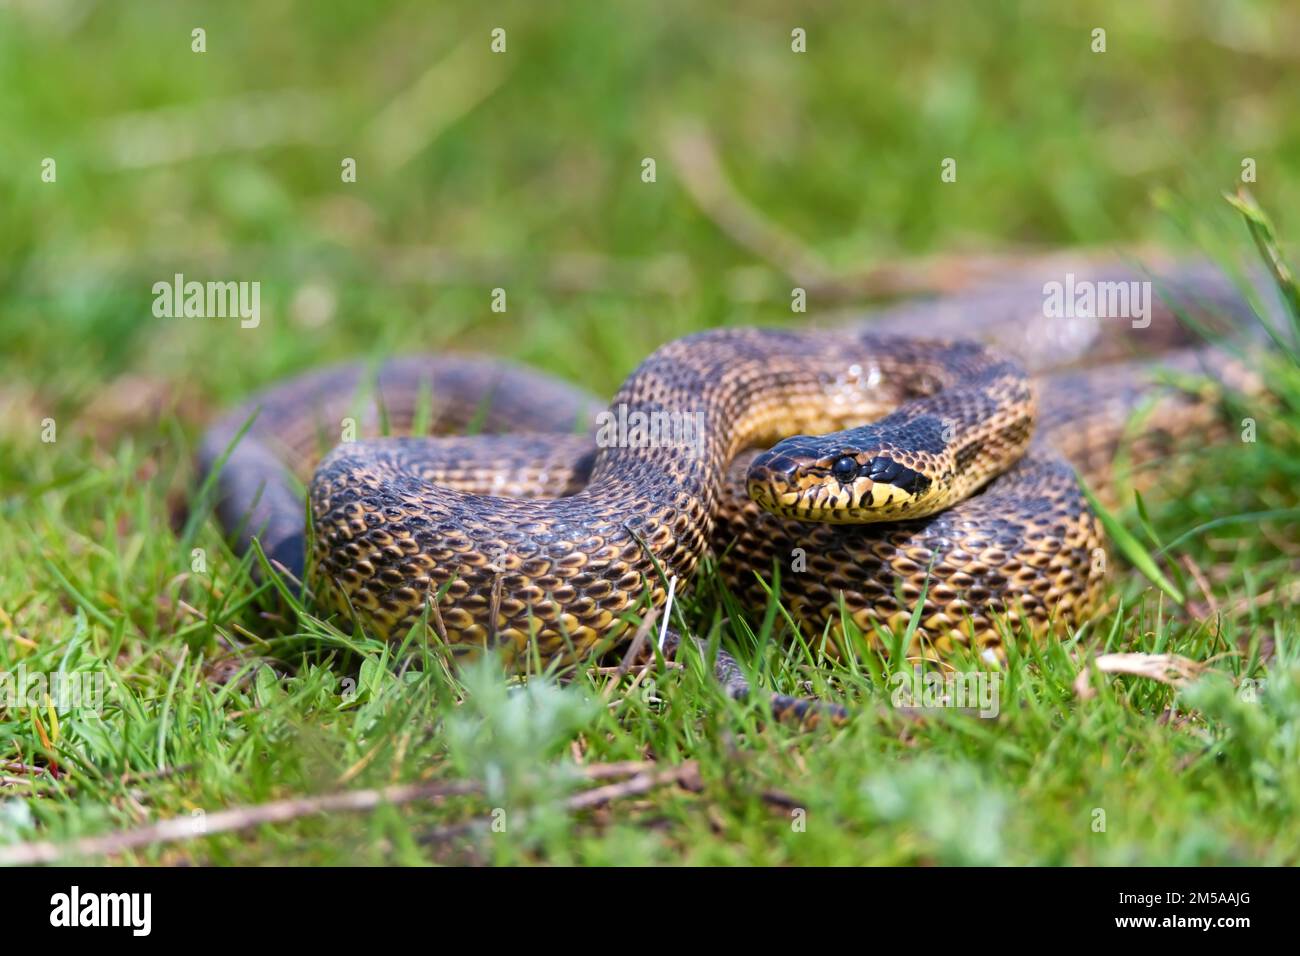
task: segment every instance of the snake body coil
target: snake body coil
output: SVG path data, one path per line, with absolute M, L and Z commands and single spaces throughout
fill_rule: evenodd
M 1093 472 L 1103 468 L 1125 419 L 1153 389 L 1154 375 L 1146 364 L 1070 374 L 1035 384 L 1018 363 L 971 341 L 901 337 L 876 330 L 916 325 L 913 311 L 902 311 L 865 331 L 717 330 L 674 341 L 654 352 L 622 386 L 594 440 L 597 403 L 548 379 L 504 363 L 457 359 L 402 359 L 380 367 L 369 387 L 396 432 L 425 415 L 439 431 L 476 425 L 486 434 L 460 438 L 392 438 L 343 442 L 328 453 L 310 478 L 311 546 L 305 544 L 301 499 L 290 473 L 306 479 L 315 447 L 328 446 L 367 382 L 366 370 L 352 365 L 279 386 L 219 422 L 205 438 L 200 464 L 210 472 L 234 443 L 219 480 L 221 521 L 247 545 L 258 532 L 269 556 L 309 582 L 318 601 L 381 635 L 397 636 L 428 617 L 456 648 L 496 647 L 515 660 L 581 657 L 620 638 L 645 608 L 663 606 L 668 578 L 687 583 L 711 548 L 732 590 L 750 606 L 762 606 L 775 568 L 791 614 L 811 629 L 838 631 L 844 613 L 867 633 L 904 627 L 920 603 L 918 637 L 941 651 L 952 643 L 997 644 L 1001 621 L 1037 632 L 1082 621 L 1098 602 L 1104 569 L 1099 528 L 1079 490 L 1070 460 Z M 1034 370 L 1067 364 L 1082 351 L 1044 336 L 1032 345 L 1069 353 L 1048 356 L 1016 349 Z M 1173 397 L 1162 405 L 1171 430 L 1201 405 Z M 997 338 L 997 324 L 969 320 L 991 309 L 965 315 L 983 338 Z M 1223 312 L 1222 280 L 1209 286 L 1217 297 L 1206 313 Z M 240 442 L 233 439 L 254 410 L 259 418 Z M 1189 352 L 1175 362 L 1194 368 L 1200 359 Z M 1157 333 L 1178 324 L 1163 312 Z

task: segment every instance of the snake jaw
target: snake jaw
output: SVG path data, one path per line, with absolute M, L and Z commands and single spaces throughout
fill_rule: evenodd
M 798 435 L 757 456 L 751 464 L 746 478 L 749 497 L 765 510 L 782 517 L 811 522 L 841 524 L 859 524 L 914 517 L 934 509 L 927 506 L 934 480 L 901 462 L 891 450 L 879 447 L 866 451 L 834 445 L 837 453 L 827 456 L 825 440 Z

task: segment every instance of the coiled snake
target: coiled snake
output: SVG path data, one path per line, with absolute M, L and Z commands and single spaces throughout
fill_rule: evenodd
M 860 327 L 819 330 L 718 329 L 659 347 L 627 380 L 608 408 L 576 390 L 510 363 L 468 358 L 400 358 L 370 369 L 356 362 L 274 386 L 216 423 L 204 437 L 199 460 L 205 475 L 220 463 L 218 516 L 243 550 L 257 534 L 268 557 L 308 582 L 319 605 L 357 619 L 378 636 L 398 636 L 430 616 L 453 648 L 496 647 L 515 662 L 583 657 L 625 636 L 640 612 L 662 607 L 671 577 L 686 588 L 705 553 L 717 555 L 724 578 L 742 602 L 762 608 L 775 570 L 792 617 L 812 633 L 839 636 L 844 614 L 868 635 L 905 626 L 921 603 L 916 639 L 940 652 L 955 643 L 998 644 L 1007 625 L 1037 634 L 1077 624 L 1096 608 L 1103 584 L 1100 530 L 1077 485 L 1074 467 L 1100 482 L 1126 419 L 1157 390 L 1156 365 L 1115 359 L 1186 344 L 1181 324 L 1159 296 L 1153 296 L 1151 322 L 1139 331 L 1128 318 L 1044 318 L 1041 281 L 998 282 L 965 297 L 901 306 Z M 1158 280 L 1159 291 L 1205 321 L 1243 313 L 1236 289 L 1211 270 L 1191 266 Z M 1169 392 L 1157 400 L 1142 439 L 1158 452 L 1175 433 L 1210 428 L 1216 418 L 1203 397 Z M 337 440 L 353 419 L 361 436 L 378 433 L 384 421 L 397 434 L 424 418 L 436 431 L 478 430 L 470 437 Z M 1201 369 L 1204 351 L 1183 351 L 1164 358 L 1177 368 Z M 300 481 L 308 481 L 312 534 L 306 534 Z M 1112 362 L 1098 369 L 1070 368 L 1096 358 Z M 1010 358 L 974 340 L 997 343 Z

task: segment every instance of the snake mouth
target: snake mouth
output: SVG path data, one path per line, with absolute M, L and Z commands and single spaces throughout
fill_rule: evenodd
M 854 483 L 853 487 L 836 489 L 833 483 L 820 482 L 809 487 L 783 490 L 760 478 L 747 483 L 750 498 L 763 509 L 780 517 L 812 522 L 853 524 L 885 520 L 896 516 L 889 512 L 895 507 L 904 507 L 914 499 L 902 489 L 889 484 L 862 479 Z
M 778 447 L 756 457 L 748 469 L 746 480 L 748 494 L 761 508 L 780 517 L 823 523 L 866 523 L 905 517 L 922 501 L 932 482 L 927 476 L 884 455 L 846 452 L 813 460 L 788 454 Z

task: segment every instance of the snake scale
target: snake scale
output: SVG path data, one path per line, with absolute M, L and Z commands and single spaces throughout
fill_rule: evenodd
M 505 361 L 453 356 L 396 358 L 373 367 L 354 362 L 277 384 L 216 421 L 202 440 L 199 472 L 216 478 L 218 520 L 243 553 L 256 535 L 269 558 L 308 584 L 318 604 L 390 638 L 429 618 L 455 651 L 491 645 L 515 663 L 583 658 L 626 637 L 640 613 L 663 606 L 670 578 L 687 588 L 704 556 L 713 554 L 727 584 L 745 606 L 762 609 L 775 572 L 788 610 L 806 632 L 840 638 L 843 614 L 869 635 L 906 626 L 920 603 L 915 640 L 940 653 L 957 644 L 998 645 L 1009 627 L 1038 635 L 1081 623 L 1103 595 L 1102 533 L 1077 484 L 1076 469 L 1101 488 L 1124 426 L 1138 406 L 1146 406 L 1138 457 L 1160 456 L 1192 429 L 1207 439 L 1219 425 L 1214 401 L 1162 385 L 1161 367 L 1200 373 L 1212 365 L 1184 328 L 1188 316 L 1208 326 L 1239 326 L 1249 311 L 1234 285 L 1206 265 L 1181 265 L 1159 276 L 1149 326 L 1096 316 L 1044 317 L 1042 280 L 1016 275 L 959 295 L 887 308 L 870 321 L 825 329 L 720 328 L 666 343 L 642 362 L 607 406 L 575 388 Z M 1097 281 L 1143 278 L 1107 265 L 1083 274 Z M 415 422 L 443 437 L 365 437 L 408 431 Z M 352 422 L 360 438 L 338 442 Z

